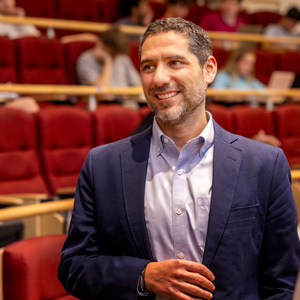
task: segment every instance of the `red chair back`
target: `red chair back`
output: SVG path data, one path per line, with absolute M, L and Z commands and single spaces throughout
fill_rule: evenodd
M 34 116 L 19 110 L 2 107 L 0 107 L 0 190 L 0 194 L 36 193 L 50 194 L 45 183 L 41 170 L 37 151 L 36 136 L 36 124 Z
M 76 298 L 67 294 L 57 277 L 57 271 L 60 259 L 60 254 L 66 235 L 49 235 L 22 240 L 11 244 L 5 247 L 2 254 L 3 262 L 3 300 L 41 300 L 45 299 L 50 300 L 75 300 Z
M 77 181 L 80 170 L 88 152 L 92 146 L 92 127 L 91 114 L 77 107 L 67 106 L 59 106 L 46 108 L 42 110 L 38 113 L 38 136 L 40 143 L 40 151 L 42 160 L 42 164 L 46 179 L 50 186 L 50 189 L 53 195 L 57 195 L 57 188 L 73 187 L 76 186 Z
M 208 109 L 212 115 L 213 119 L 222 127 L 226 130 L 230 132 L 234 132 L 233 121 L 232 113 L 230 109 L 221 105 L 215 104 L 210 104 L 208 108 Z

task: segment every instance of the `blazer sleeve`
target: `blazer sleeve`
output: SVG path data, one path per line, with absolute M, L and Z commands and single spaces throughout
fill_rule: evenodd
M 291 300 L 299 267 L 299 259 L 300 255 L 299 240 L 297 232 L 297 223 L 298 225 L 297 211 L 290 184 L 291 182 L 290 171 L 288 163 L 281 149 L 279 149 L 277 159 L 274 167 L 269 200 L 264 234 L 258 265 L 258 274 L 260 290 L 260 299 L 285 300 Z
M 151 261 L 135 256 L 114 256 L 105 250 L 98 231 L 99 227 L 97 220 L 94 190 L 94 178 L 93 173 L 92 150 L 88 155 L 79 176 L 75 197 L 75 202 L 70 226 L 68 236 L 62 250 L 58 274 L 59 279 L 65 288 L 67 292 L 78 298 L 91 300 L 96 299 L 137 299 L 137 285 L 139 277 L 145 265 Z M 118 239 L 118 232 L 113 234 Z

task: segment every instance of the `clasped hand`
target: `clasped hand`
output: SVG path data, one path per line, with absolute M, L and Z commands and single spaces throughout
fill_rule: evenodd
M 172 259 L 159 262 L 152 262 L 148 264 L 145 274 L 145 280 L 146 288 L 157 295 L 178 300 L 189 300 L 197 298 L 206 299 L 210 299 L 213 297 L 212 292 L 216 289 L 212 282 L 215 278 L 212 272 L 208 268 L 201 264 L 196 262 L 176 259 Z

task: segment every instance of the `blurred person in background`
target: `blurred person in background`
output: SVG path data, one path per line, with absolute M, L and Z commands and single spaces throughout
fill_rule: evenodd
M 218 89 L 225 89 L 229 88 L 234 89 L 263 89 L 267 87 L 265 85 L 255 78 L 254 72 L 256 59 L 256 55 L 253 48 L 249 48 L 239 48 L 232 52 L 224 67 L 218 72 L 216 77 L 213 83 L 212 82 L 212 87 Z M 260 130 L 252 139 L 268 144 L 279 147 L 281 146 L 281 143 L 275 136 L 266 134 L 264 130 Z
M 9 38 L 10 39 L 15 39 L 28 36 L 40 36 L 41 32 L 33 25 L 29 24 L 22 24 L 4 23 L 0 23 L 0 36 L 5 36 Z M 23 8 L 19 7 L 16 6 L 15 0 L 0 0 L 0 15 L 8 16 L 23 17 L 25 16 L 25 11 Z
M 212 12 L 203 17 L 199 25 L 205 30 L 210 31 L 220 31 L 233 32 L 237 32 L 240 26 L 244 23 L 243 19 L 239 15 L 241 8 L 241 0 L 221 0 L 220 5 L 220 10 L 218 11 Z
M 116 21 L 116 24 L 124 25 L 141 26 L 148 26 L 152 21 L 154 13 L 150 5 L 149 5 L 147 0 L 128 0 L 126 1 L 120 1 L 120 9 L 121 13 L 124 17 Z
M 140 76 L 137 70 L 134 66 L 128 54 L 129 52 L 129 37 L 124 33 L 120 31 L 117 27 L 109 29 L 101 34 L 101 38 L 98 42 L 95 47 L 82 53 L 77 60 L 76 67 L 77 76 L 80 84 L 85 85 L 106 86 L 117 87 L 140 86 L 141 82 Z
M 262 89 L 266 87 L 266 86 L 255 78 L 254 72 L 256 60 L 256 55 L 253 48 L 245 48 L 241 47 L 233 51 L 232 52 L 224 66 L 218 73 L 212 85 L 213 88 L 223 89 L 227 88 L 240 89 Z
M 279 21 L 278 23 L 274 24 L 270 24 L 265 28 L 264 33 L 267 36 L 271 36 L 296 37 L 300 35 L 295 32 L 296 25 L 300 20 L 300 11 L 295 7 L 291 7 L 287 12 Z M 280 52 L 288 50 L 296 50 L 294 51 L 300 50 L 299 45 L 294 44 L 282 43 L 265 43 L 263 46 L 264 49 L 274 52 Z
M 191 0 L 166 0 L 166 9 L 164 14 L 161 18 L 180 17 L 184 19 L 185 18 L 186 18 L 189 12 L 190 5 L 191 5 L 193 1 Z

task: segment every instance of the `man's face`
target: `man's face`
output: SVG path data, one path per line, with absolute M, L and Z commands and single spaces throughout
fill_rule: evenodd
M 9 14 L 9 13 L 13 12 L 13 11 L 15 8 L 15 0 L 0 0 L 0 9 L 4 12 Z
M 168 32 L 149 36 L 145 41 L 142 48 L 141 59 L 141 78 L 144 91 L 148 104 L 158 119 L 158 120 L 167 125 L 178 125 L 183 123 L 197 111 L 204 108 L 204 102 L 206 95 L 207 84 L 213 81 L 214 76 L 206 76 L 206 70 L 204 73 L 200 65 L 198 59 L 189 49 L 188 44 L 188 39 L 183 35 L 173 32 Z

